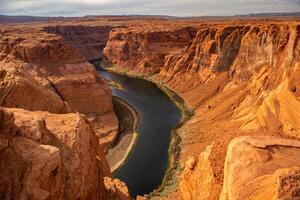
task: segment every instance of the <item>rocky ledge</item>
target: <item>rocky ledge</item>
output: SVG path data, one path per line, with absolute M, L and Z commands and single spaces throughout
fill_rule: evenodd
M 1 140 L 0 147 L 0 194 L 2 199 L 111 199 L 130 199 L 126 186 L 119 181 L 111 179 L 111 174 L 101 146 L 100 145 L 94 131 L 86 117 L 79 114 L 52 114 L 40 111 L 32 112 L 21 109 L 6 109 L 0 108 L 0 136 Z M 112 184 L 116 189 L 111 191 Z
M 209 158 L 212 152 L 212 145 L 208 146 L 205 151 L 201 153 L 197 159 L 190 157 L 186 163 L 185 169 L 181 177 L 180 184 L 180 189 L 184 200 L 198 199 L 202 200 L 210 199 L 231 200 L 248 199 L 246 200 L 262 199 L 295 199 L 299 198 L 300 180 L 300 161 L 299 157 L 300 153 L 300 141 L 268 136 L 245 136 L 233 139 L 229 144 L 225 161 L 224 181 L 223 186 L 219 185 L 213 174 L 211 164 Z M 221 192 L 220 199 L 218 197 Z
M 111 90 L 106 83 L 98 74 L 93 65 L 89 64 L 79 49 L 67 41 L 62 36 L 47 33 L 39 29 L 30 27 L 23 30 L 7 29 L 0 39 L 1 84 L 0 88 L 1 106 L 22 108 L 34 111 L 39 110 L 56 113 L 79 112 L 87 115 L 97 131 L 100 141 L 108 148 L 111 143 L 116 139 L 118 127 L 118 122 L 113 109 Z

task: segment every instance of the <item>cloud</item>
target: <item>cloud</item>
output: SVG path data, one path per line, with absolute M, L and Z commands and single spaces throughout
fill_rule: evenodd
M 182 16 L 222 15 L 229 15 L 264 12 L 295 12 L 300 11 L 300 0 L 163 0 L 165 1 L 159 0 L 0 0 L 0 14 L 17 15 L 30 15 L 55 16 L 59 15 L 70 16 L 97 15 L 101 15 L 144 14 L 158 14 Z

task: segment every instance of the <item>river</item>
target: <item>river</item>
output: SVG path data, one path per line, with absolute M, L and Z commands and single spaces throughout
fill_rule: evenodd
M 132 196 L 147 194 L 151 192 L 161 184 L 168 165 L 168 151 L 171 138 L 171 132 L 180 121 L 181 117 L 180 111 L 177 107 L 168 97 L 168 96 L 153 83 L 142 79 L 125 76 L 105 71 L 99 71 L 102 77 L 119 83 L 123 88 L 122 90 L 114 88 L 112 88 L 113 95 L 121 98 L 126 101 L 138 111 L 140 117 L 137 131 L 138 133 L 138 137 L 133 149 L 125 163 L 119 169 L 114 172 L 113 176 L 125 182 Z

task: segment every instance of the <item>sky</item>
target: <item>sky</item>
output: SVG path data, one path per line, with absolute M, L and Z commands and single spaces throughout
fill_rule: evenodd
M 183 16 L 226 16 L 243 14 L 256 13 L 283 12 L 300 12 L 300 0 L 0 0 L 0 15 L 22 15 L 45 16 L 74 16 L 97 15 L 129 15 L 133 14 L 144 15 L 160 15 Z

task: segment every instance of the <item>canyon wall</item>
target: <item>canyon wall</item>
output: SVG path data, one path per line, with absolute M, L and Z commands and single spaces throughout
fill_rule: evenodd
M 112 105 L 110 89 L 91 64 L 86 61 L 104 57 L 114 64 L 116 69 L 136 75 L 148 76 L 152 80 L 173 90 L 183 98 L 188 109 L 195 113 L 177 131 L 181 139 L 178 160 L 180 170 L 170 174 L 180 177 L 174 190 L 168 194 L 167 199 L 218 199 L 227 200 L 276 198 L 281 199 L 295 199 L 299 198 L 300 98 L 300 25 L 298 21 L 253 20 L 249 21 L 237 20 L 220 22 L 148 21 L 133 21 L 126 25 L 112 30 L 102 56 L 98 50 L 103 48 L 110 29 L 122 23 L 100 25 L 96 20 L 88 25 L 52 24 L 0 26 L 0 168 L 0 198 L 10 198 L 86 199 L 130 199 L 125 183 L 112 179 L 103 152 L 116 139 L 118 124 Z
M 15 108 L 7 109 L 0 108 L 0 169 L 0 195 L 1 199 L 107 199 L 111 199 L 115 196 L 119 199 L 130 199 L 127 188 L 123 184 L 118 184 L 117 191 L 111 192 L 110 185 L 120 181 L 111 179 L 111 174 L 101 146 L 100 145 L 93 129 L 87 119 L 83 116 L 79 114 L 53 114 L 39 111 L 33 112 Z
M 93 60 L 102 59 L 103 57 L 102 53 L 105 46 L 108 40 L 109 34 L 113 27 L 108 25 L 98 26 L 75 25 L 57 25 L 55 26 L 50 26 L 44 27 L 44 30 L 49 33 L 61 35 L 67 41 L 72 43 L 80 50 L 81 54 L 85 56 L 86 60 Z
M 184 25 L 175 25 L 161 24 L 158 26 L 154 23 L 153 26 L 149 25 L 133 26 L 113 29 L 110 33 L 108 42 L 103 52 L 105 57 L 114 64 L 121 66 L 129 70 L 148 75 L 156 73 L 160 71 L 164 64 L 164 59 L 167 54 L 180 54 L 182 50 L 191 39 L 195 36 L 196 32 L 195 27 Z
M 82 53 L 83 49 L 88 47 L 79 47 L 62 36 L 45 32 L 44 25 L 37 24 L 32 26 L 23 25 L 15 26 L 0 26 L 0 142 L 0 199 L 122 199 L 126 200 L 131 198 L 125 183 L 112 177 L 104 152 L 117 137 L 118 122 L 113 108 L 111 91 L 107 84 L 98 74 L 93 65 L 87 62 L 87 58 Z M 79 33 L 82 27 L 78 26 Z
M 168 195 L 170 199 L 177 199 L 178 194 L 184 199 L 218 199 L 220 195 L 222 199 L 240 199 L 238 194 L 229 194 L 238 185 L 240 191 L 246 190 L 244 182 L 224 167 L 225 157 L 230 155 L 228 147 L 231 140 L 239 136 L 270 136 L 278 138 L 280 145 L 286 137 L 298 141 L 300 136 L 299 96 L 300 26 L 298 21 L 234 21 L 204 23 L 194 26 L 198 33 L 190 41 L 186 41 L 187 45 L 177 46 L 175 41 L 176 52 L 166 51 L 158 61 L 158 66 L 150 65 L 148 71 L 141 68 L 139 64 L 147 61 L 146 55 L 161 50 L 160 46 L 152 49 L 140 47 L 149 43 L 145 35 L 153 33 L 156 27 L 141 28 L 139 38 L 135 34 L 133 43 L 129 38 L 132 33 L 132 28 L 122 30 L 118 29 L 111 32 L 109 41 L 104 51 L 105 56 L 114 64 L 116 69 L 137 75 L 152 74 L 149 78 L 173 90 L 184 99 L 188 108 L 194 111 L 194 115 L 178 130 L 181 140 L 181 151 L 178 159 L 181 167 L 185 169 L 180 180 L 180 193 Z M 267 165 L 261 164 L 259 170 L 263 170 L 262 174 L 249 176 L 258 178 L 269 173 L 271 178 L 265 182 L 279 180 L 284 176 L 298 176 L 297 169 L 292 168 L 299 166 L 298 160 L 293 157 L 289 166 L 282 166 L 276 169 L 269 170 Z M 278 197 L 267 187 L 262 187 L 260 194 L 269 193 Z M 278 175 L 285 167 L 292 175 Z M 287 150 L 299 156 L 298 147 Z M 156 33 L 152 38 L 159 43 L 160 34 Z M 293 198 L 297 192 L 287 192 L 288 197 Z M 258 199 L 262 196 L 256 195 L 244 199 Z M 259 139 L 267 143 L 271 138 L 263 137 Z M 260 188 L 253 187 L 252 192 L 256 194 Z M 298 185 L 294 184 L 292 191 L 298 191 Z M 248 168 L 240 167 L 247 172 Z M 232 185 L 232 179 L 237 183 Z M 249 155 L 248 160 L 254 159 Z M 277 188 L 282 191 L 280 184 Z
M 0 40 L 1 78 L 3 83 L 0 88 L 3 92 L 1 95 L 1 105 L 7 107 L 19 107 L 34 111 L 41 110 L 57 113 L 78 112 L 86 114 L 93 124 L 96 129 L 101 143 L 108 146 L 116 139 L 118 126 L 118 122 L 113 109 L 111 90 L 102 78 L 98 74 L 93 65 L 89 64 L 78 48 L 60 36 L 44 32 L 42 28 L 38 29 L 32 29 L 22 31 L 18 30 L 7 30 L 2 36 Z M 80 33 L 81 27 L 78 28 Z

